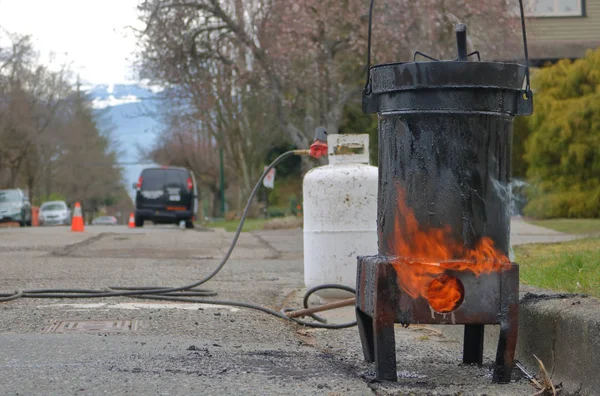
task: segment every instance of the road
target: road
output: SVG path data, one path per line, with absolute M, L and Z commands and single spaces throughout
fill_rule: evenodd
M 486 350 L 484 367 L 461 366 L 462 345 L 433 327 L 417 326 L 396 329 L 396 345 L 400 380 L 396 383 L 380 383 L 374 380 L 373 365 L 364 362 L 356 328 L 341 330 L 306 329 L 256 311 L 218 306 L 114 298 L 93 300 L 24 299 L 0 304 L 0 393 L 9 395 L 136 394 L 152 395 L 293 394 L 353 395 L 380 394 L 459 394 L 520 395 L 533 393 L 534 389 L 524 379 L 505 385 L 491 384 L 491 366 L 495 350 Z M 0 229 L 0 291 L 33 288 L 101 288 L 114 285 L 139 285 L 162 286 L 186 284 L 211 272 L 228 246 L 232 234 L 219 231 L 205 232 L 164 226 L 131 230 L 121 227 L 87 227 L 85 233 L 72 233 L 66 228 L 36 228 Z M 303 290 L 302 231 L 291 230 L 243 234 L 231 261 L 207 287 L 219 292 L 219 299 L 253 302 L 276 309 L 300 305 Z M 105 327 L 86 329 L 86 321 L 106 321 Z M 56 327 L 72 326 L 77 321 L 79 328 L 56 333 Z M 352 311 L 346 310 L 335 317 L 352 317 Z

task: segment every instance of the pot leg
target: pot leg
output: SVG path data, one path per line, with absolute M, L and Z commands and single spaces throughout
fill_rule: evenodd
M 373 329 L 376 369 L 377 379 L 382 380 L 397 381 L 397 372 L 395 342 L 394 324 L 395 314 L 394 310 L 395 306 L 395 300 L 390 293 L 388 279 L 386 279 L 385 274 L 379 276 L 379 282 L 375 297 L 375 306 L 373 320 Z
M 363 312 L 358 308 L 356 308 L 357 323 L 363 351 L 364 355 L 365 361 L 370 363 L 374 361 L 375 357 L 374 345 L 373 328 L 373 320 L 370 316 Z
M 463 357 L 463 364 L 476 364 L 481 365 L 483 361 L 484 330 L 486 326 L 482 325 L 465 325 L 464 330 Z
M 493 382 L 506 383 L 510 382 L 512 370 L 513 371 L 515 351 L 517 342 L 518 328 L 518 304 L 511 304 L 505 320 L 501 324 L 500 333 L 496 358 L 496 364 L 493 377 Z

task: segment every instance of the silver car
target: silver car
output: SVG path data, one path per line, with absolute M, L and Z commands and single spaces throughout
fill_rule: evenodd
M 5 222 L 17 222 L 22 226 L 31 226 L 32 216 L 31 205 L 26 195 L 19 189 L 11 189 L 9 190 L 0 190 L 0 223 Z
M 113 216 L 101 216 L 96 218 L 92 221 L 92 225 L 117 225 L 118 223 L 117 218 Z
M 42 227 L 42 225 L 71 225 L 71 211 L 68 206 L 64 201 L 49 201 L 51 202 L 46 202 L 40 207 L 39 216 L 39 223 Z

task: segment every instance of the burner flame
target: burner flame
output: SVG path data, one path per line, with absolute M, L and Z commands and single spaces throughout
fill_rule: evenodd
M 446 274 L 446 270 L 465 271 L 470 271 L 476 276 L 486 273 L 497 272 L 507 269 L 510 262 L 506 255 L 495 248 L 494 243 L 489 237 L 482 237 L 476 244 L 474 248 L 467 247 L 453 239 L 449 226 L 424 230 L 420 228 L 412 210 L 405 205 L 405 192 L 400 189 L 398 193 L 398 210 L 395 221 L 393 237 L 388 240 L 388 248 L 396 255 L 393 265 L 398 275 L 399 287 L 412 298 L 424 297 L 428 300 L 433 309 L 439 312 L 451 312 L 459 306 L 464 296 L 464 289 L 459 280 Z
M 461 305 L 464 297 L 464 287 L 460 281 L 460 280 L 455 277 L 445 274 L 433 279 L 429 285 L 427 292 L 427 298 L 430 305 L 435 311 L 442 313 L 448 313 L 453 311 Z

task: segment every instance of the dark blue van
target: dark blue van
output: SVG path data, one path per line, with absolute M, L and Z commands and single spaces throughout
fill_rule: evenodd
M 142 171 L 136 186 L 135 213 L 135 227 L 143 227 L 144 221 L 148 220 L 156 224 L 177 224 L 184 220 L 187 228 L 193 228 L 195 218 L 198 208 L 198 196 L 196 180 L 193 172 L 185 168 L 164 166 L 155 168 L 147 168 Z

